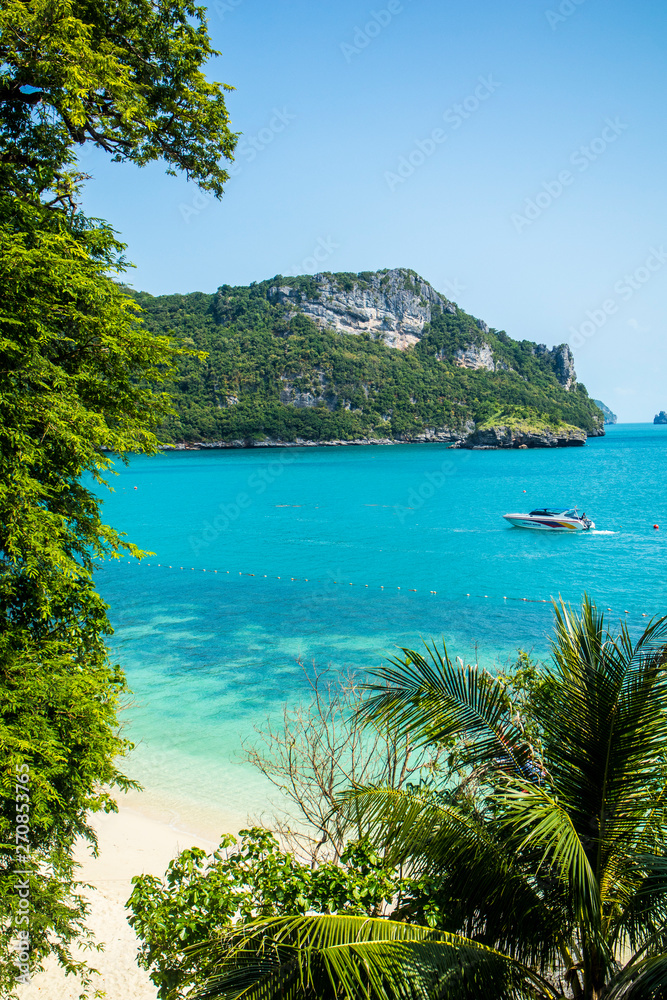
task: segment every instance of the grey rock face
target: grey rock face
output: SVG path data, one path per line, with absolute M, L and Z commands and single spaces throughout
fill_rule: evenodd
M 492 371 L 496 371 L 496 365 L 491 348 L 486 342 L 481 345 L 470 344 L 464 349 L 457 350 L 455 356 L 455 363 L 459 366 L 477 370 L 482 369 Z M 501 366 L 507 368 L 507 365 Z
M 286 378 L 282 378 L 283 385 L 280 391 L 280 403 L 291 405 L 298 409 L 314 407 L 324 404 L 331 412 L 335 409 L 339 398 L 328 386 L 323 375 L 320 371 L 317 375 L 317 385 L 311 386 L 310 390 L 299 389 L 290 381 Z
M 536 345 L 534 353 L 539 356 L 544 357 L 550 364 L 554 371 L 556 377 L 562 386 L 568 391 L 576 381 L 577 376 L 574 367 L 574 360 L 572 352 L 568 344 L 562 344 L 550 350 L 544 344 Z
M 581 446 L 585 444 L 587 436 L 585 431 L 578 428 L 566 428 L 556 431 L 547 430 L 539 431 L 529 430 L 525 431 L 505 426 L 496 426 L 476 431 L 467 438 L 463 446 L 474 449 L 519 448 Z
M 568 344 L 563 344 L 556 347 L 550 352 L 553 359 L 557 378 L 567 391 L 576 381 L 576 372 L 574 368 L 574 360 L 572 352 Z
M 297 306 L 320 327 L 333 329 L 338 332 L 354 334 L 369 333 L 380 338 L 390 347 L 405 349 L 421 338 L 425 324 L 430 322 L 433 308 L 437 306 L 453 314 L 456 308 L 446 299 L 437 293 L 428 282 L 406 269 L 397 269 L 369 274 L 367 279 L 356 279 L 350 289 L 343 288 L 334 278 L 325 274 L 316 274 L 317 298 L 302 298 L 298 290 L 290 286 L 274 286 L 268 290 L 271 301 Z

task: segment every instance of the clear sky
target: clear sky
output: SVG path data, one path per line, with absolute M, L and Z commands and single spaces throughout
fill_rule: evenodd
M 578 378 L 625 421 L 651 421 L 656 410 L 667 409 L 667 251 L 666 6 L 656 0 L 376 0 L 290 0 L 216 0 L 209 5 L 210 32 L 222 56 L 209 65 L 209 75 L 236 87 L 228 101 L 234 130 L 242 132 L 234 174 L 220 203 L 201 196 L 195 185 L 166 176 L 160 164 L 142 169 L 109 163 L 94 150 L 81 163 L 92 174 L 83 205 L 88 212 L 109 219 L 126 242 L 136 269 L 127 276 L 132 285 L 152 293 L 212 291 L 223 283 L 244 284 L 283 273 L 368 270 L 399 266 L 413 268 L 467 311 L 516 338 L 573 345 Z

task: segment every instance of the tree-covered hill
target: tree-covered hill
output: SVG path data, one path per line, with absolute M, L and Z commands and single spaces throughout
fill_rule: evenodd
M 162 429 L 165 442 L 258 444 L 280 441 L 347 441 L 363 439 L 444 440 L 465 443 L 519 444 L 582 443 L 586 435 L 602 433 L 602 415 L 576 377 L 568 346 L 551 349 L 530 342 L 513 340 L 504 332 L 491 329 L 444 298 L 414 272 L 399 270 L 275 278 L 245 287 L 221 286 L 215 294 L 198 293 L 153 297 L 145 293 L 133 293 L 143 308 L 145 324 L 156 334 L 172 333 L 188 346 L 208 353 L 205 361 L 183 357 L 174 391 L 177 414 Z

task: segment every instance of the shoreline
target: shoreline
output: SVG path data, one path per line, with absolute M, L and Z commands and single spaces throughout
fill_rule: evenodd
M 589 437 L 605 437 L 605 429 L 589 433 L 581 429 L 563 429 L 560 435 L 557 429 L 537 429 L 494 426 L 466 435 L 459 435 L 449 432 L 417 435 L 409 438 L 372 438 L 317 440 L 297 438 L 293 441 L 267 438 L 259 441 L 248 438 L 225 441 L 164 443 L 159 446 L 161 451 L 188 451 L 242 449 L 317 448 L 375 446 L 393 446 L 411 444 L 435 444 L 446 445 L 448 449 L 479 450 L 510 450 L 544 448 L 583 447 Z
M 202 808 L 191 823 L 191 813 L 183 814 L 184 803 L 144 793 L 133 792 L 117 797 L 119 813 L 99 813 L 92 817 L 91 824 L 98 835 L 99 855 L 95 859 L 86 843 L 78 842 L 75 852 L 79 881 L 91 884 L 94 888 L 83 892 L 91 907 L 87 922 L 96 942 L 105 944 L 104 952 L 75 951 L 76 957 L 84 957 L 100 974 L 93 978 L 93 989 L 103 989 L 108 1000 L 156 1000 L 157 992 L 148 975 L 136 962 L 138 940 L 127 920 L 126 902 L 132 891 L 131 877 L 141 874 L 163 876 L 170 861 L 182 850 L 196 845 L 211 853 L 216 848 L 223 832 L 237 833 L 248 821 L 240 816 L 220 810 Z M 45 971 L 35 975 L 28 985 L 18 988 L 19 1000 L 77 1000 L 82 990 L 79 979 L 65 974 L 53 959 L 45 963 Z

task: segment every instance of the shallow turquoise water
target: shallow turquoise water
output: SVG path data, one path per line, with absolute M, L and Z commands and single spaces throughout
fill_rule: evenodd
M 452 653 L 491 663 L 505 661 L 520 646 L 547 655 L 552 596 L 578 603 L 584 590 L 636 629 L 645 621 L 640 615 L 667 612 L 667 584 L 664 571 L 667 552 L 666 427 L 624 425 L 578 449 L 471 452 L 436 445 L 196 452 L 134 458 L 114 482 L 115 492 L 105 500 L 106 519 L 142 547 L 157 553 L 140 564 L 107 564 L 97 577 L 116 628 L 113 651 L 128 673 L 135 699 L 128 711 L 130 735 L 140 742 L 130 768 L 148 788 L 242 809 L 265 790 L 239 758 L 240 737 L 286 701 L 295 703 L 304 687 L 303 664 L 365 670 L 403 645 L 419 644 L 420 637 L 445 637 Z M 523 531 L 507 527 L 500 514 L 560 502 L 583 507 L 596 522 L 598 532 L 567 535 Z

